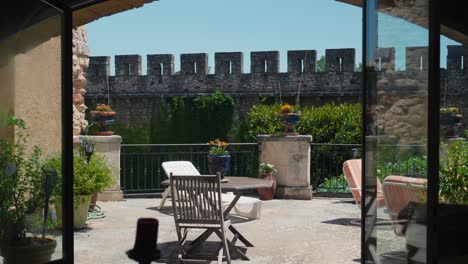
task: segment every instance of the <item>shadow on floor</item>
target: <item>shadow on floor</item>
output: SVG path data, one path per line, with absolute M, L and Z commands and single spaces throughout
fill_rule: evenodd
M 334 219 L 326 221 L 320 222 L 323 223 L 328 224 L 332 224 L 346 226 L 351 226 L 360 227 L 361 225 L 361 220 L 358 218 L 336 218 L 338 219 Z
M 332 204 L 351 204 L 356 205 L 356 204 L 355 200 L 347 199 L 349 200 L 340 200 L 332 202 Z
M 402 251 L 393 251 L 395 252 L 391 252 L 380 255 L 380 259 L 379 259 L 381 264 L 406 264 L 407 262 L 406 256 L 406 252 Z M 353 259 L 353 262 L 356 262 L 361 263 L 361 258 L 357 259 Z M 375 263 L 370 261 L 368 262 L 365 263 Z
M 197 248 L 195 252 L 192 252 L 184 258 L 198 260 L 196 263 L 210 263 L 216 259 L 218 252 L 221 246 L 222 246 L 220 242 L 212 241 L 204 241 L 201 247 Z M 159 263 L 176 263 L 177 258 L 178 254 L 177 250 L 178 246 L 178 241 L 170 241 L 172 242 L 159 243 L 158 248 L 161 252 L 161 258 L 155 262 Z M 241 259 L 240 256 L 231 250 L 230 251 L 232 260 Z M 247 253 L 247 248 L 237 246 L 235 247 L 245 254 Z M 212 259 L 200 262 L 200 259 L 208 259 L 206 258 Z M 186 246 L 192 241 L 187 241 L 184 246 Z

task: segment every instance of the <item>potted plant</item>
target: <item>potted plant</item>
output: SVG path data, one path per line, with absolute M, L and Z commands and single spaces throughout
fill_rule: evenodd
M 273 199 L 276 191 L 276 177 L 272 174 L 277 171 L 274 167 L 274 165 L 266 163 L 261 163 L 259 167 L 259 174 L 260 172 L 259 178 L 263 179 L 272 180 L 273 182 L 273 186 L 269 188 L 258 188 L 257 191 L 261 200 L 269 200 Z
M 439 201 L 437 218 L 438 228 L 438 239 L 444 243 L 439 243 L 439 263 L 460 263 L 458 262 L 450 262 L 449 259 L 468 255 L 468 241 L 465 239 L 468 234 L 468 227 L 466 223 L 468 220 L 468 142 L 464 140 L 457 140 L 443 146 L 443 153 L 440 164 L 439 179 Z M 417 241 L 421 238 L 414 235 L 418 229 L 425 230 L 427 222 L 427 207 L 426 203 L 409 203 L 409 223 L 406 231 L 407 245 L 409 252 L 413 252 L 411 241 Z
M 227 142 L 217 139 L 214 140 L 209 142 L 210 148 L 208 156 L 208 166 L 210 174 L 216 174 L 220 172 L 221 180 L 224 180 L 225 175 L 229 172 L 230 159 L 231 157 L 227 148 L 229 145 Z
M 50 261 L 57 244 L 55 239 L 45 236 L 45 227 L 42 236 L 37 236 L 29 230 L 27 221 L 29 217 L 43 208 L 48 208 L 48 202 L 45 198 L 43 164 L 41 161 L 41 151 L 39 147 L 35 146 L 28 148 L 28 140 L 29 136 L 25 133 L 26 125 L 24 121 L 14 116 L 9 116 L 6 121 L 7 128 L 15 130 L 14 137 L 4 139 L 0 139 L 0 255 L 4 257 L 5 263 L 45 263 Z M 43 225 L 46 226 L 47 216 L 44 221 Z
M 97 125 L 99 127 L 99 131 L 98 131 L 93 134 L 103 136 L 108 136 L 113 135 L 113 132 L 108 130 L 108 125 L 112 124 L 115 122 L 115 118 L 116 112 L 112 110 L 112 109 L 109 105 L 103 104 L 98 104 L 95 110 L 90 112 L 93 117 L 93 123 Z
M 439 184 L 440 193 L 439 194 L 441 202 L 447 204 L 461 204 L 468 205 L 468 142 L 464 140 L 457 140 L 443 146 L 446 148 L 444 157 L 441 161 Z
M 106 157 L 99 153 L 95 153 L 88 159 L 83 150 L 80 148 L 74 150 L 74 157 L 73 161 L 74 171 L 74 180 L 73 184 L 74 196 L 74 228 L 79 229 L 85 226 L 88 215 L 88 211 L 90 204 L 92 195 L 103 191 L 112 184 L 111 170 L 107 163 Z M 61 192 L 59 187 L 62 180 L 62 175 L 59 174 L 57 187 L 54 191 L 55 205 L 59 219 L 61 215 Z M 58 170 L 61 166 L 61 154 L 52 154 L 46 161 L 45 167 Z
M 294 132 L 294 126 L 298 124 L 299 124 L 300 118 L 300 113 L 296 112 L 294 106 L 287 104 L 285 104 L 280 107 L 279 118 L 280 116 L 280 121 L 285 127 L 283 134 L 284 135 L 297 135 L 300 133 Z
M 442 134 L 443 134 L 445 138 L 458 138 L 458 128 L 461 127 L 461 122 L 463 118 L 463 115 L 459 113 L 459 108 L 455 107 L 442 107 L 444 108 L 440 108 L 440 123 L 442 131 L 441 135 Z

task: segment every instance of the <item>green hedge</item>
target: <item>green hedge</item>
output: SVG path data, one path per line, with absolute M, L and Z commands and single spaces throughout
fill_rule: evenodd
M 329 104 L 316 107 L 306 107 L 301 110 L 301 116 L 300 123 L 295 130 L 301 134 L 311 134 L 315 143 L 330 143 L 353 144 L 361 142 L 361 104 L 343 104 L 339 105 Z M 269 105 L 260 104 L 252 106 L 248 114 L 248 129 L 250 140 L 255 141 L 258 134 L 278 134 L 283 131 L 283 127 L 280 123 L 278 114 L 280 106 L 279 104 Z

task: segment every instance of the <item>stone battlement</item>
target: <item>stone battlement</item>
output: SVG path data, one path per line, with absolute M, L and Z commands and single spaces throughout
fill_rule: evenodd
M 91 57 L 87 73 L 88 86 L 87 91 L 88 96 L 97 96 L 106 94 L 135 95 L 149 94 L 154 95 L 182 95 L 211 93 L 218 89 L 225 93 L 246 94 L 297 93 L 299 86 L 303 95 L 324 96 L 360 96 L 361 73 L 355 73 L 355 49 L 327 49 L 325 53 L 325 72 L 316 72 L 316 50 L 295 50 L 287 52 L 287 72 L 280 72 L 279 51 L 256 51 L 250 53 L 251 62 L 250 67 L 252 73 L 244 73 L 244 54 L 240 52 L 225 52 L 215 53 L 215 74 L 208 74 L 208 54 L 204 53 L 186 54 L 180 54 L 180 72 L 174 73 L 174 56 L 170 54 L 163 54 L 147 55 L 147 74 L 142 76 L 141 55 L 115 55 L 115 76 L 110 76 L 110 57 L 101 56 L 97 57 Z M 406 72 L 395 71 L 395 48 L 380 48 L 376 50 L 375 71 L 390 74 L 406 74 L 416 71 L 427 71 L 428 64 L 427 53 L 427 47 L 406 47 Z M 461 59 L 467 56 L 468 51 L 461 46 L 448 46 L 447 70 L 441 72 L 442 78 L 453 76 L 464 79 L 467 71 L 467 60 Z

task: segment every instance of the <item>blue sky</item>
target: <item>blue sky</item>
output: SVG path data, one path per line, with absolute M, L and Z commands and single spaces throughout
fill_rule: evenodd
M 317 49 L 317 57 L 324 55 L 327 48 L 356 48 L 356 63 L 361 62 L 362 20 L 362 12 L 361 8 L 330 0 L 238 0 L 234 1 L 222 0 L 161 0 L 146 5 L 143 7 L 100 19 L 88 25 L 88 38 L 91 56 L 111 56 L 111 71 L 113 75 L 113 56 L 121 54 L 138 54 L 142 56 L 143 64 L 143 74 L 146 74 L 146 54 L 174 54 L 176 70 L 179 70 L 180 53 L 208 53 L 209 65 L 214 73 L 214 52 L 240 51 L 244 52 L 244 72 L 250 72 L 250 51 L 275 50 L 280 51 L 280 70 L 284 73 L 287 69 L 287 50 L 306 49 Z M 416 35 L 407 38 L 382 40 L 380 44 L 384 46 L 421 45 L 416 41 L 399 41 L 415 39 L 426 40 L 424 30 L 404 22 L 401 29 Z M 397 49 L 397 68 L 403 55 L 402 51 Z

